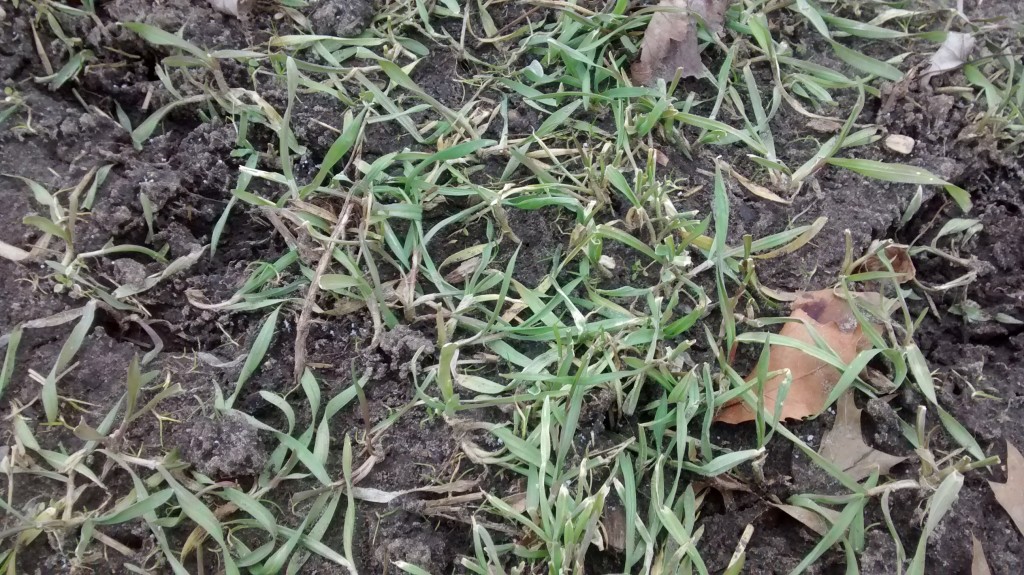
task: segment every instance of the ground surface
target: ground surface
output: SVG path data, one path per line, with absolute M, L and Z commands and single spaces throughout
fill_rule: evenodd
M 801 495 L 843 511 L 850 491 L 781 435 L 712 479 L 693 469 L 715 457 L 760 447 L 754 424 L 712 425 L 704 387 L 681 429 L 683 402 L 662 379 L 631 375 L 645 361 L 676 382 L 708 365 L 718 394 L 730 381 L 720 376 L 722 308 L 710 304 L 691 329 L 650 345 L 649 326 L 620 332 L 586 301 L 598 292 L 642 323 L 652 316 L 648 292 L 669 301 L 675 259 L 653 260 L 611 237 L 586 268 L 580 263 L 599 240 L 594 225 L 625 228 L 653 249 L 685 236 L 714 211 L 716 158 L 793 201 L 783 204 L 756 196 L 728 176 L 717 197 L 729 200 L 728 246 L 828 220 L 800 250 L 756 263 L 759 284 L 781 293 L 830 288 L 843 279 L 848 236 L 854 259 L 878 239 L 937 249 L 914 252 L 918 283 L 904 285 L 916 341 L 933 373 L 938 401 L 988 455 L 1005 459 L 1007 442 L 1024 445 L 1024 307 L 1024 169 L 1020 110 L 993 112 L 982 91 L 959 70 L 925 81 L 916 76 L 938 44 L 926 35 L 879 41 L 846 36 L 841 41 L 908 74 L 901 82 L 867 78 L 868 94 L 854 128 L 911 136 L 917 145 L 904 157 L 877 142 L 843 150 L 846 156 L 922 167 L 970 192 L 974 207 L 964 215 L 941 187 L 890 183 L 831 166 L 818 168 L 797 194 L 772 179 L 741 141 L 701 141 L 701 127 L 659 120 L 649 135 L 626 136 L 621 117 L 644 122 L 661 97 L 581 98 L 579 84 L 535 81 L 531 61 L 553 78 L 576 65 L 536 36 L 552 33 L 574 58 L 591 37 L 571 30 L 596 12 L 608 16 L 596 33 L 615 36 L 601 62 L 627 71 L 643 30 L 644 2 L 490 2 L 483 20 L 476 2 L 261 2 L 242 20 L 212 10 L 205 2 L 116 0 L 85 4 L 25 1 L 0 5 L 0 75 L 8 98 L 0 112 L 0 241 L 36 253 L 20 262 L 0 258 L 0 334 L 10 349 L 0 436 L 5 449 L 1 548 L 20 573 L 168 573 L 196 524 L 219 523 L 242 572 L 346 573 L 349 560 L 360 573 L 417 573 L 548 572 L 553 543 L 543 539 L 568 518 L 541 519 L 532 456 L 550 456 L 551 505 L 577 506 L 571 522 L 600 536 L 562 535 L 568 573 L 634 573 L 680 549 L 655 512 L 662 506 L 677 513 L 709 573 L 725 572 L 748 525 L 744 573 L 842 573 L 854 555 L 863 574 L 893 573 L 914 554 L 937 484 L 927 482 L 920 459 L 966 456 L 912 380 L 876 400 L 858 394 L 867 444 L 906 459 L 879 482 L 918 482 L 885 498 L 870 497 L 855 522 L 817 554 L 820 536 L 774 505 Z M 928 539 L 925 573 L 971 573 L 972 534 L 983 544 L 993 574 L 1024 572 L 1024 540 L 987 483 L 1007 480 L 1004 466 L 965 469 L 957 501 Z M 669 106 L 744 129 L 745 62 L 768 104 L 774 79 L 743 24 L 704 50 L 704 63 L 717 75 L 732 41 L 737 48 L 728 98 L 707 79 L 683 78 Z M 1021 25 L 1014 1 L 967 2 L 968 25 L 946 7 L 916 3 L 917 14 L 884 24 L 896 31 L 974 30 L 982 53 L 1016 53 L 1017 69 L 993 73 L 1020 100 Z M 835 133 L 783 102 L 766 126 L 777 161 L 796 170 Z M 766 13 L 773 40 L 803 61 L 861 78 L 797 12 L 783 7 Z M 658 182 L 645 211 L 655 226 L 696 211 L 680 232 L 628 225 L 638 214 L 603 174 L 605 164 L 629 177 L 650 169 Z M 204 50 L 252 50 L 256 55 L 213 54 L 211 62 L 122 26 L 137 21 L 175 33 Z M 185 573 L 216 572 L 226 566 L 214 537 L 180 558 Z M 304 321 L 302 311 L 327 238 L 347 212 L 339 244 Z M 264 530 L 259 512 L 226 508 L 230 491 L 252 494 L 274 525 L 307 533 L 302 541 Z M 813 420 L 785 424 L 814 450 L 836 419 L 832 408 Z M 784 317 L 786 307 L 747 284 L 740 313 Z M 836 82 L 833 105 L 803 104 L 842 123 L 850 115 L 857 92 Z M 121 426 L 132 361 L 143 362 L 136 418 Z M 869 2 L 826 6 L 837 16 L 867 22 L 885 8 Z M 62 362 L 80 312 L 92 300 L 96 309 L 72 360 Z M 318 184 L 305 191 L 342 133 L 359 133 Z M 66 81 L 40 80 L 88 50 L 87 63 Z M 631 500 L 652 535 L 649 540 L 622 526 Z M 761 347 L 750 345 L 729 358 L 741 374 L 756 364 Z M 675 318 L 697 308 L 689 284 L 678 283 Z M 472 132 L 493 142 L 424 163 L 438 149 L 474 142 Z M 306 386 L 295 380 L 296 333 L 307 330 L 303 366 Z M 927 444 L 911 444 L 918 407 L 927 406 Z M 55 417 L 47 411 L 45 379 L 57 363 Z M 42 236 L 72 213 L 72 241 Z M 408 76 L 380 69 L 379 54 L 404 66 L 421 57 Z M 144 511 L 140 481 L 158 495 L 171 485 L 162 503 Z M 712 273 L 690 283 L 720 303 Z M 737 22 L 765 7 L 741 2 L 730 18 Z M 678 437 L 692 466 L 675 473 Z M 455 398 L 443 387 L 448 362 L 455 366 Z M 693 245 L 691 266 L 708 260 L 708 245 Z M 977 220 L 935 240 L 953 218 Z M 332 485 L 324 487 L 304 455 L 318 461 Z M 662 356 L 688 340 L 678 366 Z M 14 176 L 32 180 L 53 195 L 49 201 Z M 160 252 L 110 251 L 110 245 L 139 246 Z M 607 89 L 608 76 L 593 75 L 593 92 Z M 338 43 L 309 34 L 364 38 Z M 185 99 L 149 125 L 153 112 Z M 524 525 L 521 513 L 544 525 L 536 531 Z M 891 362 L 870 365 L 892 376 Z M 160 278 L 172 260 L 179 273 Z M 435 491 L 395 492 L 445 484 Z M 562 92 L 555 105 L 540 96 Z M 511 437 L 491 431 L 507 423 Z

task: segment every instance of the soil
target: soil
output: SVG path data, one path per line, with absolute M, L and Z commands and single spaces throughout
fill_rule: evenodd
M 33 113 L 15 115 L 0 127 L 0 173 L 29 177 L 50 190 L 74 187 L 91 168 L 112 165 L 91 212 L 75 229 L 79 252 L 98 249 L 109 243 L 147 245 L 148 229 L 138 195 L 144 192 L 153 206 L 155 235 L 150 245 L 168 245 L 172 259 L 209 243 L 238 175 L 234 125 L 204 121 L 192 111 L 174 111 L 140 151 L 116 121 L 115 102 L 137 126 L 154 108 L 173 99 L 151 69 L 159 53 L 116 23 L 135 20 L 182 32 L 185 39 L 209 48 L 241 49 L 290 31 L 292 24 L 261 8 L 241 22 L 191 0 L 97 2 L 100 25 L 58 13 L 57 18 L 97 54 L 98 63 L 55 92 L 32 80 L 45 74 L 32 39 L 35 20 L 44 50 L 55 63 L 67 56 L 28 1 L 0 16 L 0 80 L 22 96 Z M 1024 328 L 994 321 L 971 322 L 946 310 L 969 299 L 988 312 L 1024 319 L 1024 162 L 972 129 L 979 109 L 936 88 L 966 83 L 955 77 L 885 87 L 881 98 L 870 98 L 859 120 L 918 141 L 909 158 L 875 144 L 862 157 L 920 165 L 972 192 L 973 212 L 984 228 L 961 251 L 978 275 L 967 287 L 934 295 L 937 313 L 926 313 L 916 338 L 935 373 L 940 402 L 991 453 L 1005 458 L 1006 442 L 1024 447 Z M 215 388 L 228 395 L 264 316 L 261 312 L 220 312 L 183 305 L 182 293 L 199 293 L 208 302 L 225 301 L 243 283 L 255 261 L 272 261 L 288 248 L 261 211 L 236 206 L 214 254 L 138 297 L 164 347 L 144 369 L 181 385 L 185 392 L 161 405 L 162 420 L 144 416 L 131 426 L 125 440 L 141 453 L 157 456 L 170 449 L 211 479 L 251 483 L 270 456 L 270 438 L 239 418 L 214 418 L 209 412 Z M 416 399 L 410 364 L 417 349 L 432 355 L 436 335 L 428 324 L 401 325 L 371 347 L 373 324 L 358 312 L 315 323 L 308 338 L 309 365 L 317 365 L 325 401 L 351 385 L 353 369 L 370 375 L 364 407 L 348 406 L 332 421 L 332 446 L 400 412 L 375 449 L 382 458 L 360 485 L 385 490 L 409 489 L 465 477 L 502 496 L 517 488 L 509 476 L 488 476 L 463 458 L 459 433 L 420 407 L 398 412 Z M 759 280 L 775 290 L 792 291 L 827 288 L 839 275 L 848 230 L 857 254 L 877 238 L 928 243 L 944 221 L 960 215 L 942 191 L 925 189 L 923 206 L 908 227 L 899 222 L 917 188 L 865 179 L 847 171 L 827 168 L 788 206 L 765 202 L 730 181 L 730 242 L 759 237 L 826 216 L 829 222 L 812 243 L 794 254 L 758 264 Z M 151 339 L 132 317 L 103 307 L 71 373 L 60 382 L 61 395 L 82 403 L 61 405 L 66 426 L 47 426 L 31 371 L 48 372 L 74 324 L 26 330 L 4 403 L 18 407 L 43 448 L 71 452 L 82 443 L 70 430 L 83 418 L 95 426 L 125 387 L 126 367 L 152 349 Z M 749 492 L 711 491 L 699 518 L 705 532 L 698 545 L 711 573 L 724 571 L 745 526 L 754 525 L 744 573 L 787 573 L 812 549 L 818 538 L 768 503 L 796 493 L 834 489 L 825 475 L 784 440 L 772 443 L 761 483 L 748 466 L 737 473 L 754 488 Z M 361 573 L 393 573 L 392 561 L 406 560 L 436 574 L 461 572 L 458 557 L 474 554 L 469 517 L 441 517 L 420 513 L 415 496 L 384 505 L 361 503 L 357 508 L 355 558 Z M 994 575 L 1024 573 L 1024 538 L 995 500 L 987 481 L 1005 481 L 1005 469 L 994 467 L 969 473 L 957 504 L 929 541 L 928 572 L 968 574 L 971 562 L 971 533 L 982 542 Z M 85 301 L 60 289 L 45 264 L 0 261 L 0 336 L 17 325 L 79 307 Z M 522 241 L 515 279 L 535 286 L 567 246 L 571 225 L 557 209 L 509 211 L 509 226 Z M 284 426 L 282 415 L 258 392 L 289 393 L 296 317 L 283 317 L 264 364 L 248 383 L 237 408 L 269 425 Z M 868 444 L 910 459 L 893 470 L 895 477 L 915 477 L 916 458 L 895 419 L 912 420 L 922 398 L 909 388 L 888 399 L 860 400 Z M 700 191 L 678 200 L 677 209 L 710 212 L 711 176 L 718 155 L 746 174 L 755 171 L 740 149 L 696 148 L 690 157 L 662 142 L 668 173 Z M 333 98 L 308 95 L 293 114 L 294 132 L 309 150 L 296 169 L 310 171 L 334 139 L 345 112 Z M 475 89 L 459 80 L 472 75 L 472 65 L 446 46 L 429 46 L 433 53 L 415 73 L 414 80 L 443 103 L 456 109 Z M 353 35 L 364 29 L 383 7 L 369 0 L 320 0 L 303 9 L 319 34 Z M 40 234 L 21 219 L 42 209 L 18 180 L 4 178 L 0 191 L 0 240 L 18 246 L 31 245 Z M 70 533 L 60 545 L 41 537 L 18 555 L 20 573 L 70 573 L 78 533 Z M 860 570 L 867 575 L 892 573 L 897 554 L 876 502 L 871 504 Z M 798 166 L 820 143 L 807 140 L 806 118 L 784 107 L 771 125 L 783 162 Z M 587 401 L 580 431 L 600 444 L 631 430 L 610 414 L 612 399 L 598 392 Z M 924 492 L 899 491 L 892 498 L 892 516 L 904 545 L 911 551 L 922 530 Z M 826 66 L 846 70 L 809 28 L 778 19 L 795 51 Z M 157 270 L 145 258 L 103 256 L 92 263 L 94 273 L 128 284 Z M 368 159 L 415 144 L 390 124 L 378 124 L 363 146 Z M 17 478 L 18 508 L 63 497 L 63 484 Z M 916 263 L 920 282 L 937 286 L 965 272 L 940 258 L 924 256 Z M 651 284 L 628 250 L 609 251 L 617 266 L 609 282 Z M 107 532 L 142 558 L 155 545 L 145 527 L 122 526 Z M 492 14 L 499 28 L 550 15 L 509 1 Z M 721 447 L 743 449 L 755 443 L 751 428 L 715 425 L 714 439 Z M 530 133 L 542 120 L 535 111 L 510 99 L 510 133 Z M 483 226 L 469 226 L 463 236 L 438 240 L 439 260 L 482 239 Z M 832 424 L 833 414 L 790 426 L 814 448 Z M 1015 12 L 1014 0 L 966 2 L 965 11 L 988 16 Z M 613 550 L 591 553 L 591 573 L 616 572 L 622 557 Z M 809 573 L 844 573 L 845 557 L 833 549 Z M 123 497 L 132 487 L 129 479 L 113 474 L 108 493 L 89 497 Z M 89 567 L 101 573 L 128 573 L 113 553 Z M 287 524 L 298 525 L 301 509 L 289 511 L 289 491 L 276 495 Z M 302 573 L 344 573 L 316 556 L 306 563 Z M 323 543 L 340 550 L 343 523 L 339 512 Z M 293 400 L 299 430 L 310 424 L 309 405 Z M 341 477 L 340 447 L 327 462 L 328 473 Z M 283 87 L 266 86 L 268 102 L 284 103 Z M 13 445 L 9 418 L 0 422 L 0 441 Z M 938 431 L 933 439 L 939 452 L 953 449 L 950 440 Z M 227 68 L 224 75 L 246 81 L 246 71 Z M 170 530 L 180 545 L 191 526 Z M 926 60 L 924 51 L 909 56 L 908 67 Z M 696 80 L 679 90 L 708 90 Z M 999 399 L 974 398 L 975 389 Z M 704 58 L 721 58 L 712 47 Z M 253 139 L 269 139 L 254 128 Z

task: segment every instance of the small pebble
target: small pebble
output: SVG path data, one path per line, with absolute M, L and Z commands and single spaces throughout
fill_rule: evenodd
M 916 143 L 915 139 L 903 135 L 893 134 L 886 137 L 884 142 L 887 148 L 899 154 L 907 155 L 911 153 Z

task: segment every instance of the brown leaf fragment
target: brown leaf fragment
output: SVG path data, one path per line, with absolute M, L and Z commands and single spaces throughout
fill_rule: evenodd
M 837 133 L 842 129 L 843 125 L 841 122 L 836 121 L 825 118 L 814 118 L 807 122 L 807 127 L 817 132 L 824 133 Z
M 620 552 L 626 550 L 626 519 L 625 508 L 618 506 L 610 506 L 605 508 L 602 518 L 606 548 L 615 550 Z
M 725 13 L 731 0 L 661 0 L 659 7 L 665 9 L 654 13 L 642 40 L 640 59 L 631 66 L 631 75 L 636 84 L 647 84 L 658 78 L 670 81 L 674 79 L 677 69 L 682 69 L 682 77 L 696 77 L 702 75 L 705 69 L 700 58 L 694 15 L 700 18 L 711 33 L 716 33 L 722 29 Z
M 895 244 L 887 246 L 884 251 L 885 256 L 896 275 L 896 281 L 900 283 L 906 283 L 916 278 L 916 269 L 908 251 L 910 246 Z M 877 249 L 869 249 L 869 254 L 858 261 L 854 267 L 856 273 L 889 271 L 881 259 Z
M 463 261 L 460 265 L 453 269 L 444 276 L 445 281 L 454 284 L 461 283 L 467 279 L 477 267 L 481 260 L 481 256 L 476 256 Z
M 804 507 L 786 504 L 774 504 L 773 502 L 772 506 L 780 510 L 821 536 L 824 536 L 828 531 L 831 525 L 835 523 L 839 517 L 839 513 L 823 507 L 820 509 L 821 513 L 816 512 Z
M 736 492 L 751 493 L 752 489 L 745 483 L 729 475 L 720 475 L 710 477 L 700 481 L 695 481 L 693 484 L 695 492 L 699 494 L 708 489 L 715 489 L 721 496 L 726 510 L 729 511 L 733 510 L 735 506 L 735 498 L 733 494 Z
M 823 438 L 819 452 L 821 456 L 835 464 L 857 481 L 867 477 L 877 468 L 882 475 L 887 474 L 892 467 L 904 461 L 906 457 L 890 455 L 872 448 L 864 442 L 861 427 L 861 410 L 856 407 L 852 392 L 848 391 L 841 396 L 837 403 L 837 414 L 833 427 Z
M 987 562 L 981 542 L 972 533 L 973 556 L 971 570 L 971 575 L 991 575 L 991 571 Z
M 998 502 L 1010 516 L 1019 531 L 1024 535 L 1024 457 L 1015 446 L 1007 442 L 1007 456 L 1006 460 L 1007 482 L 1002 484 L 990 481 L 989 484 Z
M 746 189 L 754 195 L 766 200 L 782 204 L 792 204 L 791 200 L 784 199 L 766 187 L 756 183 L 750 180 L 729 166 L 729 171 L 734 178 Z
M 805 325 L 811 325 L 845 364 L 851 362 L 866 343 L 860 326 L 848 302 L 830 290 L 802 293 L 793 303 L 790 317 L 803 321 L 786 323 L 779 334 L 816 347 L 815 340 Z M 837 369 L 823 361 L 787 345 L 771 344 L 767 368 L 769 372 L 789 368 L 793 379 L 781 412 L 781 419 L 798 419 L 819 413 L 824 407 L 829 393 L 842 376 Z M 722 408 L 715 421 L 734 424 L 755 420 L 755 414 L 744 402 L 737 401 Z M 766 407 L 773 409 L 784 378 L 780 375 L 764 383 L 764 399 Z M 858 293 L 861 298 L 877 299 L 879 294 L 872 292 Z

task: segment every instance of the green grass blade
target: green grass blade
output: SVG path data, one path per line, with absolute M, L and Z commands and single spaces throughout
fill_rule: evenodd
M 280 308 L 277 308 L 268 316 L 255 339 L 236 382 L 234 390 L 226 402 L 226 408 L 231 408 L 246 381 L 256 372 L 272 342 L 276 331 L 277 320 Z
M 68 339 L 64 344 L 54 365 L 43 384 L 42 399 L 47 420 L 52 423 L 57 421 L 59 409 L 59 399 L 56 386 L 58 378 L 79 351 L 92 326 L 96 307 L 96 300 L 91 300 L 84 306 L 82 316 L 72 331 Z
M 18 324 L 14 329 L 9 336 L 7 343 L 7 347 L 2 368 L 0 368 L 0 398 L 2 398 L 5 391 L 11 380 L 15 368 L 15 364 L 18 350 L 23 331 L 21 324 Z
M 850 170 L 867 177 L 889 182 L 928 185 L 937 185 L 942 186 L 964 212 L 971 210 L 971 201 L 967 191 L 942 179 L 923 168 L 901 164 L 894 164 L 862 159 L 831 158 L 827 160 L 830 164 Z

